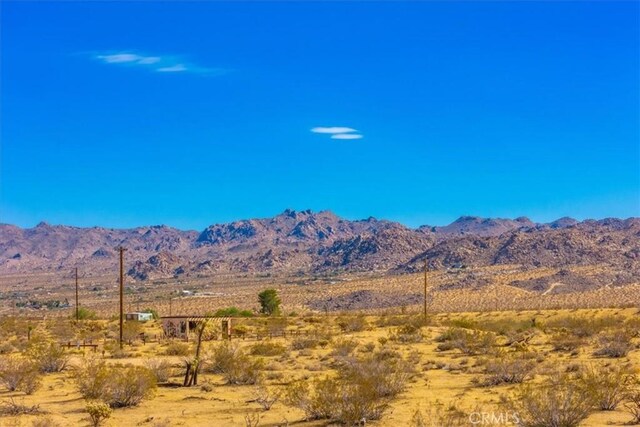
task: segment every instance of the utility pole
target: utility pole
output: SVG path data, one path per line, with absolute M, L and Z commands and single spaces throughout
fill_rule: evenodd
M 425 257 L 424 264 L 424 317 L 426 321 L 427 315 L 427 260 Z
M 119 346 L 121 350 L 123 347 L 123 336 L 124 314 L 124 308 L 123 304 L 124 294 L 124 252 L 127 250 L 121 246 L 118 248 L 120 257 L 120 277 L 119 300 L 119 307 L 120 311 L 119 324 Z
M 169 316 L 172 316 L 172 298 L 170 295 L 169 300 Z
M 78 269 L 76 266 L 75 271 L 75 315 L 76 321 L 79 321 L 79 300 L 78 279 Z

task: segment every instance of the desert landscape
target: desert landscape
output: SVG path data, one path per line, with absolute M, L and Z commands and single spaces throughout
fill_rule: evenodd
M 596 427 L 640 425 L 640 1 L 210 1 L 42 1 L 0 0 L 0 427 Z
M 636 218 L 578 222 L 564 219 L 552 224 L 464 217 L 449 226 L 409 228 L 383 220 L 347 221 L 326 213 L 287 211 L 273 219 L 244 221 L 210 227 L 199 235 L 159 226 L 123 231 L 41 225 L 29 230 L 2 225 L 2 340 L 0 364 L 2 425 L 28 426 L 105 425 L 193 426 L 378 425 L 449 426 L 489 425 L 570 426 L 626 425 L 640 421 L 638 365 L 640 313 L 640 220 Z M 106 255 L 106 248 L 126 247 L 123 307 L 125 313 L 150 313 L 151 321 L 126 320 L 123 325 L 123 347 L 119 348 L 119 287 L 117 251 Z M 189 336 L 175 336 L 165 326 L 166 318 L 192 320 Z M 258 296 L 271 289 L 277 306 L 274 310 Z M 75 303 L 75 268 L 78 264 L 78 307 Z M 257 262 L 277 254 L 279 262 Z

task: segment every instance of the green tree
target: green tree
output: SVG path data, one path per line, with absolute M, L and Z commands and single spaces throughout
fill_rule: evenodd
M 275 315 L 279 314 L 281 301 L 277 294 L 277 291 L 274 289 L 266 289 L 258 294 L 258 298 L 261 306 L 261 313 L 269 315 Z

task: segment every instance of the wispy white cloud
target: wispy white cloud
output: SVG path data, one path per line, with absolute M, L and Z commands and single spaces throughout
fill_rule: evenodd
M 311 132 L 325 134 L 340 134 L 352 132 L 357 132 L 357 130 L 352 128 L 346 127 L 315 127 L 311 129 Z
M 187 72 L 196 74 L 211 75 L 219 75 L 224 74 L 229 71 L 221 68 L 206 68 L 186 61 L 182 58 L 177 56 L 167 55 L 160 56 L 156 55 L 145 55 L 128 51 L 102 53 L 93 55 L 95 59 L 103 63 L 107 64 L 123 66 L 136 67 L 164 73 L 182 73 Z
M 358 133 L 359 131 L 353 128 L 340 126 L 333 126 L 329 127 L 315 127 L 311 128 L 311 132 L 315 133 L 331 135 L 330 136 L 331 139 L 345 140 L 354 140 L 363 138 L 362 134 Z
M 182 64 L 176 64 L 171 66 L 163 67 L 157 69 L 158 72 L 179 72 L 188 71 L 188 68 L 186 67 Z
M 359 139 L 363 138 L 363 135 L 359 134 L 347 133 L 341 133 L 339 134 L 335 134 L 331 135 L 330 139 L 348 140 L 352 140 Z

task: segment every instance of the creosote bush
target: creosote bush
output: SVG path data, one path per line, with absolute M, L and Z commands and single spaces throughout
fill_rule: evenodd
M 484 386 L 494 386 L 502 384 L 512 384 L 521 383 L 531 376 L 536 364 L 534 360 L 518 357 L 503 355 L 487 362 L 485 369 L 487 376 L 480 384 Z
M 69 361 L 69 357 L 64 348 L 60 346 L 57 342 L 47 338 L 43 338 L 41 339 L 35 339 L 30 342 L 25 352 L 25 356 L 31 360 L 38 368 L 41 372 L 45 373 L 60 372 L 65 369 Z
M 188 356 L 191 352 L 191 348 L 189 344 L 185 342 L 175 341 L 171 341 L 167 346 L 165 350 L 165 355 L 176 356 Z
M 485 332 L 460 328 L 450 328 L 434 339 L 441 344 L 436 347 L 440 351 L 446 351 L 456 349 L 467 355 L 488 354 L 496 345 L 495 335 L 490 332 Z
M 287 388 L 283 397 L 283 402 L 290 406 L 296 407 L 304 411 L 307 419 L 330 419 L 348 425 L 352 425 L 359 422 L 379 419 L 387 406 L 390 399 L 394 397 L 404 389 L 411 374 L 410 369 L 404 360 L 395 357 L 389 353 L 371 355 L 364 359 L 353 359 L 348 363 L 339 366 L 337 377 L 317 378 L 309 382 L 300 381 L 292 384 Z
M 276 343 L 269 341 L 266 341 L 257 343 L 250 347 L 250 354 L 260 356 L 278 356 L 286 353 L 287 349 L 283 344 Z
M 368 328 L 368 323 L 366 319 L 363 315 L 358 315 L 356 316 L 347 316 L 337 319 L 337 323 L 343 332 L 359 332 L 363 331 Z
M 593 401 L 597 408 L 601 410 L 614 410 L 621 403 L 628 393 L 633 380 L 633 375 L 629 368 L 625 366 L 604 366 L 590 365 L 582 368 L 579 372 L 579 383 L 585 390 Z
M 89 359 L 76 369 L 74 377 L 78 390 L 85 399 L 92 400 L 100 400 L 106 403 L 112 408 L 121 407 L 137 406 L 143 400 L 152 396 L 157 386 L 157 379 L 153 372 L 146 367 L 129 365 L 107 365 L 104 361 Z
M 27 394 L 31 394 L 37 390 L 41 385 L 41 376 L 37 365 L 30 360 L 17 356 L 8 356 L 0 359 L 0 382 L 10 391 L 21 391 Z
M 205 357 L 208 362 L 208 372 L 221 374 L 229 384 L 234 384 L 238 385 L 247 384 L 255 384 L 261 379 L 261 371 L 265 368 L 262 359 L 253 359 L 236 345 L 228 342 L 224 342 L 212 348 Z
M 599 356 L 615 358 L 625 357 L 633 347 L 631 343 L 631 335 L 627 332 L 622 330 L 618 330 L 610 333 L 602 334 L 598 340 L 600 346 L 593 355 Z
M 521 427 L 538 427 L 542 426 L 565 427 L 577 427 L 592 412 L 594 404 L 593 399 L 589 392 L 579 384 L 576 378 L 566 373 L 553 373 L 543 384 L 524 383 L 517 391 L 514 400 L 506 401 L 506 407 L 518 414 Z
M 153 359 L 150 359 L 145 362 L 145 366 L 152 372 L 156 379 L 157 383 L 166 383 L 173 374 L 173 369 L 171 364 L 169 361 L 157 358 Z

